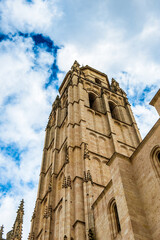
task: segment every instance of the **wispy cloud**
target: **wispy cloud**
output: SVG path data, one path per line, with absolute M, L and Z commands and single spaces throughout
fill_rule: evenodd
M 0 60 L 1 67 L 0 80 L 1 84 L 0 95 L 0 101 L 1 105 L 0 110 L 1 115 L 0 124 L 0 181 L 0 191 L 1 199 L 0 203 L 1 213 L 0 224 L 5 224 L 5 232 L 10 230 L 14 221 L 17 207 L 21 198 L 25 199 L 25 206 L 26 211 L 24 223 L 24 237 L 26 238 L 29 231 L 30 220 L 33 209 L 36 192 L 43 145 L 45 128 L 50 110 L 50 106 L 54 99 L 57 93 L 57 76 L 58 68 L 56 62 L 58 46 L 54 45 L 54 42 L 48 37 L 42 34 L 17 32 L 8 34 L 1 34 L 1 38 L 0 51 L 1 55 Z
M 26 239 L 29 232 L 31 214 L 33 210 L 37 187 L 44 138 L 45 128 L 52 103 L 57 93 L 58 86 L 62 81 L 65 74 L 76 59 L 83 65 L 87 64 L 104 72 L 111 78 L 115 77 L 128 95 L 141 132 L 144 137 L 158 117 L 154 109 L 148 103 L 157 91 L 160 78 L 160 50 L 159 46 L 160 32 L 160 4 L 158 0 L 152 1 L 146 0 L 140 1 L 136 0 L 110 1 L 103 0 L 99 1 L 93 0 L 92 4 L 88 1 L 78 0 L 74 1 L 70 0 L 1 0 L 0 5 L 1 10 L 0 25 L 0 64 L 1 68 L 0 75 L 0 116 L 0 197 L 0 224 L 5 224 L 5 232 L 11 229 L 16 213 L 16 209 L 21 198 L 25 198 L 24 239 Z
M 12 33 L 18 30 L 18 31 L 25 32 L 30 32 L 45 33 L 51 26 L 53 21 L 58 18 L 61 17 L 62 13 L 57 9 L 56 5 L 56 1 L 52 1 L 46 0 L 47 1 L 39 0 L 30 1 L 20 0 L 9 0 L 5 1 L 1 1 L 0 3 L 1 11 L 1 31 L 2 31 L 7 34 L 11 32 Z

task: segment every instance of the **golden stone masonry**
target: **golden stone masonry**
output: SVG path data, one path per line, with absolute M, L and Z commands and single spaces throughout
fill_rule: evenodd
M 40 176 L 38 193 L 34 211 L 31 222 L 31 228 L 28 240 L 141 240 L 160 240 L 160 118 L 142 141 L 138 128 L 125 92 L 120 88 L 119 83 L 113 79 L 110 85 L 107 75 L 96 70 L 88 66 L 81 67 L 76 60 L 71 69 L 66 75 L 59 89 L 60 97 L 58 96 L 53 104 L 52 109 L 46 129 L 46 134 Z M 150 104 L 155 106 L 160 115 L 160 89 L 152 100 Z M 18 240 L 22 238 L 13 237 L 8 239 Z

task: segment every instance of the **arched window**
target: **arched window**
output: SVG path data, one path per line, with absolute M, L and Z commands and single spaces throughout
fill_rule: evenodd
M 157 158 L 160 164 L 160 152 L 158 152 L 157 157 Z
M 156 174 L 156 176 L 160 181 L 160 146 L 156 146 L 152 149 L 151 154 L 151 160 L 154 170 Z
M 109 102 L 109 106 L 112 118 L 119 120 L 120 120 L 120 118 L 118 110 L 118 106 L 113 102 Z
M 97 109 L 98 105 L 97 107 L 96 95 L 92 93 L 89 93 L 89 105 L 91 109 L 96 110 L 97 110 Z
M 95 78 L 95 81 L 97 84 L 101 84 L 101 81 L 97 78 Z
M 113 238 L 114 238 L 120 233 L 121 229 L 119 218 L 117 207 L 115 200 L 116 199 L 112 199 L 109 205 L 109 212 L 110 216 L 111 226 L 112 230 L 111 228 Z
M 116 202 L 113 207 L 114 208 L 114 212 L 116 224 L 117 232 L 119 233 L 121 230 L 119 218 L 117 208 Z

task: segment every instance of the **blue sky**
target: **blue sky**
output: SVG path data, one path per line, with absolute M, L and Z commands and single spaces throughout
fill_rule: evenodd
M 5 233 L 11 229 L 16 215 L 16 210 L 21 199 L 24 198 L 25 202 L 24 234 L 23 239 L 27 238 L 29 232 L 31 215 L 33 211 L 35 201 L 42 154 L 45 130 L 52 103 L 56 97 L 58 88 L 67 72 L 72 65 L 75 59 L 82 65 L 89 65 L 107 74 L 109 79 L 114 78 L 119 82 L 121 87 L 126 91 L 143 138 L 159 117 L 154 108 L 148 105 L 150 101 L 159 88 L 160 76 L 160 1 L 156 0 L 118 0 L 94 0 L 90 1 L 76 0 L 0 0 L 0 7 L 0 79 L 1 83 L 0 94 L 0 211 L 0 225 L 5 224 Z

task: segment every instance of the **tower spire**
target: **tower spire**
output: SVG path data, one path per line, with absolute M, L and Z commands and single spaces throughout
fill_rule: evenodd
M 24 200 L 22 199 L 18 208 L 17 213 L 16 219 L 13 225 L 12 230 L 7 233 L 7 237 L 6 240 L 21 240 L 22 238 L 22 229 L 23 223 L 24 207 Z

